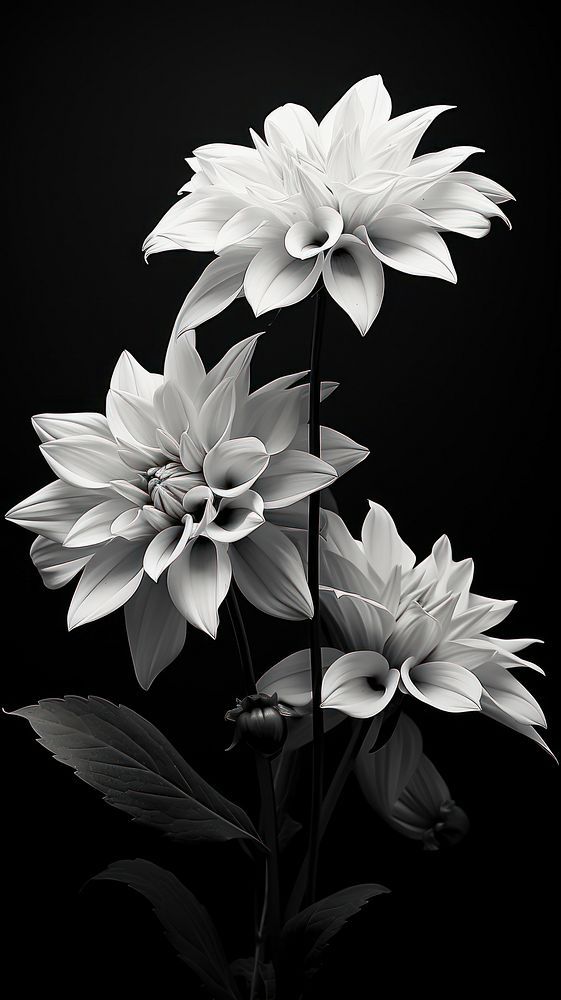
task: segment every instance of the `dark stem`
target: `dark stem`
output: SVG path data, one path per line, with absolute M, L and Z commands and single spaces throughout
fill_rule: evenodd
M 323 722 L 321 703 L 322 671 L 321 653 L 319 580 L 320 572 L 319 559 L 320 493 L 316 492 L 309 497 L 308 540 L 308 584 L 314 608 L 314 613 L 310 623 L 310 659 L 312 686 L 313 755 L 312 766 L 312 792 L 310 826 L 308 879 L 306 896 L 308 905 L 315 900 L 317 880 L 320 819 L 323 790 L 323 761 L 324 755 Z M 326 301 L 326 293 L 324 288 L 316 295 L 311 350 L 309 404 L 309 450 L 312 455 L 321 456 L 320 400 L 321 394 L 320 363 Z
M 273 780 L 270 761 L 257 753 L 255 755 L 261 802 L 262 832 L 268 851 L 262 918 L 258 929 L 255 958 L 257 968 L 260 960 L 263 938 L 263 929 L 266 928 L 271 941 L 271 953 L 274 964 L 277 957 L 280 934 L 280 907 L 277 820 Z M 245 685 L 248 689 L 244 694 L 255 693 L 256 687 L 251 652 L 240 607 L 233 583 L 226 598 L 226 603 L 237 645 Z M 257 975 L 254 969 L 254 980 Z

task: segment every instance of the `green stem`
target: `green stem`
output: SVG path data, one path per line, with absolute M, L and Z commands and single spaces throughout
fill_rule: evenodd
M 320 493 L 316 492 L 309 497 L 308 538 L 308 585 L 313 603 L 314 613 L 310 623 L 310 661 L 312 685 L 312 712 L 313 734 L 312 769 L 312 796 L 311 803 L 308 876 L 307 883 L 307 902 L 312 903 L 316 896 L 321 805 L 323 793 L 323 771 L 324 749 L 323 716 L 321 704 L 322 670 L 320 624 L 320 568 L 319 564 L 320 550 L 319 530 L 320 526 Z M 320 360 L 325 315 L 326 295 L 324 288 L 316 296 L 311 351 L 309 403 L 309 454 L 321 457 L 320 399 L 321 395 Z

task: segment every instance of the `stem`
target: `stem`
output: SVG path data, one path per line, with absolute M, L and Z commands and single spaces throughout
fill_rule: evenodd
M 272 962 L 276 962 L 280 932 L 280 911 L 278 847 L 277 824 L 274 788 L 270 761 L 259 754 L 255 754 L 261 802 L 261 810 L 264 840 L 269 850 L 267 865 L 263 909 L 260 926 L 257 933 L 256 956 L 256 970 L 260 959 L 263 931 L 265 925 L 271 937 Z M 236 641 L 245 684 L 249 689 L 249 693 L 255 693 L 256 687 L 251 652 L 241 611 L 234 588 L 232 585 L 226 598 L 226 604 Z M 254 981 L 257 974 L 254 969 Z
M 314 613 L 310 623 L 310 658 L 312 689 L 313 752 L 312 777 L 312 789 L 307 890 L 307 902 L 312 903 L 316 896 L 321 805 L 323 792 L 323 759 L 324 755 L 323 722 L 321 703 L 322 671 L 320 625 L 320 568 L 319 564 L 320 493 L 316 491 L 309 498 L 308 537 L 308 584 L 314 608 Z M 311 350 L 309 404 L 309 450 L 312 455 L 321 457 L 321 429 L 319 412 L 321 391 L 320 360 L 326 301 L 326 291 L 322 288 L 315 298 L 315 306 Z

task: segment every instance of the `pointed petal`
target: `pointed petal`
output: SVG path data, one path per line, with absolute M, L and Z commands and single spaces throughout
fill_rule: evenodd
M 62 542 L 77 520 L 88 510 L 109 498 L 110 494 L 102 490 L 94 490 L 73 486 L 57 479 L 10 509 L 6 515 L 6 519 L 55 541 Z
M 288 254 L 283 245 L 278 244 L 271 247 L 265 247 L 258 252 L 251 262 L 245 275 L 244 286 L 245 295 L 256 316 L 272 310 L 292 305 L 300 301 L 312 292 L 320 276 L 323 263 L 323 253 L 308 260 L 298 260 Z
M 504 668 L 492 661 L 488 662 L 475 668 L 474 672 L 481 683 L 486 694 L 498 707 L 515 721 L 523 725 L 546 727 L 546 721 L 543 711 L 536 700 L 527 689 Z
M 196 348 L 196 338 L 194 329 L 188 329 L 184 333 L 172 332 L 166 354 L 164 366 L 164 378 L 176 383 L 180 388 L 190 399 L 194 400 L 206 374 L 202 360 Z
M 192 328 L 200 326 L 227 308 L 238 296 L 244 285 L 244 277 L 252 254 L 245 250 L 231 249 L 224 252 L 207 266 L 187 296 L 177 316 L 172 334 L 176 336 Z
M 310 652 L 308 648 L 289 655 L 277 663 L 262 675 L 256 683 L 257 692 L 270 695 L 277 694 L 279 701 L 295 715 L 301 715 L 311 711 L 312 691 L 310 661 Z M 340 650 L 329 647 L 323 647 L 321 651 L 322 659 L 322 668 L 324 673 L 331 664 L 341 656 Z
M 145 571 L 152 580 L 157 583 L 161 575 L 182 552 L 189 540 L 193 524 L 192 516 L 187 515 L 184 524 L 171 526 L 158 533 L 149 544 L 144 555 L 143 567 Z
M 388 580 L 395 566 L 399 566 L 405 571 L 411 570 L 415 563 L 415 556 L 411 549 L 403 542 L 399 535 L 392 517 L 382 505 L 369 501 L 370 510 L 365 519 L 362 528 L 361 536 L 365 554 L 369 562 L 383 581 Z
M 143 575 L 142 562 L 145 546 L 145 542 L 132 542 L 117 537 L 97 551 L 86 566 L 72 599 L 68 613 L 68 626 L 69 630 L 81 625 L 97 620 L 122 606 L 133 595 L 140 584 Z
M 343 232 L 343 219 L 338 211 L 328 206 L 321 206 L 314 209 L 309 220 L 302 220 L 292 224 L 285 237 L 285 248 L 292 257 L 302 260 L 310 259 L 327 250 L 335 244 Z
M 75 577 L 74 576 L 84 568 L 90 559 L 95 549 L 87 547 L 81 550 L 69 549 L 58 542 L 42 537 L 37 537 L 30 549 L 31 558 L 42 579 L 43 584 L 49 589 L 59 589 Z
M 317 491 L 327 487 L 336 480 L 337 476 L 335 469 L 322 460 L 308 453 L 289 449 L 271 457 L 270 461 L 264 472 L 259 476 L 256 486 L 265 503 L 265 509 L 273 509 L 287 506 Z
M 420 700 L 440 710 L 455 713 L 481 710 L 480 702 L 482 691 L 481 684 L 472 672 L 456 664 L 448 662 L 427 662 L 416 665 L 412 656 L 401 667 L 401 679 L 408 692 Z
M 199 537 L 189 543 L 181 555 L 173 562 L 168 571 L 167 582 L 171 598 L 178 611 L 193 625 L 212 637 L 216 637 L 219 622 L 218 610 L 229 589 L 232 570 L 226 547 L 207 538 Z
M 204 449 L 209 452 L 229 434 L 235 412 L 236 402 L 235 382 L 234 378 L 227 378 L 214 388 L 201 407 L 198 420 L 198 436 Z
M 41 442 L 52 440 L 77 434 L 85 434 L 111 438 L 111 434 L 106 417 L 101 414 L 90 412 L 83 413 L 68 413 L 62 414 L 46 413 L 35 415 L 32 419 L 32 424 Z
M 186 635 L 186 623 L 184 617 L 178 612 L 170 598 L 166 580 L 162 580 L 157 585 L 145 575 L 136 592 L 125 606 L 125 617 L 128 640 L 137 680 L 142 688 L 147 691 L 155 679 L 163 669 L 174 661 L 184 646 Z
M 250 535 L 230 547 L 230 554 L 234 576 L 237 584 L 244 595 L 254 606 L 268 614 L 288 620 L 296 620 L 313 617 L 313 606 L 301 559 L 296 547 L 277 526 L 265 523 Z
M 111 440 L 91 435 L 75 435 L 75 436 L 47 442 L 41 445 L 41 450 L 52 470 L 58 477 L 73 486 L 96 489 L 108 487 L 112 479 L 127 479 L 131 472 L 119 456 L 117 445 Z
M 120 497 L 104 501 L 82 515 L 72 527 L 64 540 L 65 547 L 78 547 L 99 544 L 108 540 L 112 537 L 111 526 L 114 520 L 125 511 L 131 509 L 135 510 L 139 508 L 131 507 L 130 501 Z
M 361 333 L 364 336 L 376 318 L 382 303 L 384 288 L 383 268 L 379 261 L 365 244 L 355 236 L 344 235 L 326 257 L 323 275 L 325 286 L 330 295 L 348 314 Z
M 367 240 L 373 252 L 383 263 L 400 271 L 413 275 L 435 277 L 455 283 L 457 276 L 447 247 L 441 236 L 434 230 L 416 220 L 411 220 L 389 215 L 379 216 L 365 231 L 365 227 L 359 227 L 356 235 Z

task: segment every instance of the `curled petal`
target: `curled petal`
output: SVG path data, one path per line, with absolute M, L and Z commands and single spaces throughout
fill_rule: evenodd
M 256 683 L 258 692 L 270 695 L 277 694 L 280 703 L 294 715 L 300 716 L 310 711 L 312 698 L 312 691 L 310 661 L 310 652 L 308 648 L 289 655 L 280 661 L 263 674 Z M 324 673 L 341 654 L 339 650 L 328 647 L 323 647 L 321 652 L 322 658 L 322 668 Z
M 474 672 L 481 684 L 487 697 L 501 710 L 516 722 L 525 725 L 546 727 L 546 721 L 543 711 L 531 693 L 506 669 L 493 661 L 489 661 L 475 668 Z M 482 700 L 482 708 L 485 713 L 485 705 Z
M 222 499 L 215 517 L 208 525 L 205 530 L 206 536 L 225 543 L 232 543 L 239 540 L 254 531 L 264 523 L 263 508 L 263 501 L 260 495 L 252 490 L 248 490 L 240 496 Z
M 457 278 L 449 251 L 443 239 L 435 230 L 423 225 L 418 221 L 387 215 L 378 217 L 369 227 L 367 232 L 364 226 L 357 228 L 357 235 L 368 243 L 372 251 L 383 263 L 400 271 L 413 275 L 435 277 L 455 283 Z
M 203 468 L 206 481 L 214 493 L 223 497 L 234 497 L 246 492 L 261 475 L 269 463 L 269 456 L 263 443 L 257 438 L 249 437 L 247 438 L 238 438 L 218 443 L 205 457 Z
M 323 263 L 323 254 L 319 253 L 316 257 L 306 260 L 297 260 L 288 253 L 281 243 L 260 250 L 252 260 L 245 275 L 244 286 L 245 296 L 257 317 L 271 310 L 292 305 L 307 297 L 313 290 L 320 276 Z
M 339 212 L 328 206 L 321 206 L 314 209 L 310 220 L 304 220 L 294 223 L 287 232 L 285 238 L 285 246 L 288 253 L 293 257 L 303 260 L 314 257 L 330 248 L 337 242 L 343 231 L 343 220 Z
M 148 546 L 144 555 L 143 567 L 145 571 L 152 580 L 157 583 L 162 574 L 181 553 L 189 540 L 193 523 L 191 515 L 186 515 L 183 525 L 176 525 L 166 528 L 155 536 Z
M 334 300 L 346 311 L 361 333 L 365 335 L 377 316 L 382 303 L 384 288 L 383 268 L 379 261 L 365 244 L 355 236 L 343 235 L 335 247 L 330 250 L 326 257 L 323 273 L 324 282 L 327 290 Z
M 207 252 L 213 250 L 217 236 L 224 223 L 245 205 L 242 199 L 232 194 L 210 194 L 199 193 L 180 198 L 163 217 L 144 243 L 142 248 L 146 259 L 153 253 L 176 249 L 183 249 Z
M 229 548 L 235 580 L 245 597 L 257 608 L 276 617 L 291 620 L 298 620 L 313 617 L 313 605 L 300 555 L 294 544 L 277 526 L 267 523 Z
M 216 637 L 219 622 L 218 610 L 229 589 L 232 570 L 226 547 L 205 537 L 198 537 L 190 542 L 179 557 L 169 567 L 167 578 L 168 587 L 171 598 L 177 609 L 190 623 L 212 637 Z
M 382 711 L 389 703 L 397 688 L 399 680 L 399 671 L 390 668 L 384 656 L 371 650 L 362 650 L 345 654 L 335 661 L 327 671 L 323 679 L 322 690 L 322 708 L 336 709 L 354 718 L 370 718 Z
M 450 662 L 428 662 L 415 665 L 415 657 L 410 657 L 401 667 L 401 679 L 407 691 L 420 700 L 440 710 L 455 713 L 480 710 L 482 687 L 476 676 L 465 668 Z

